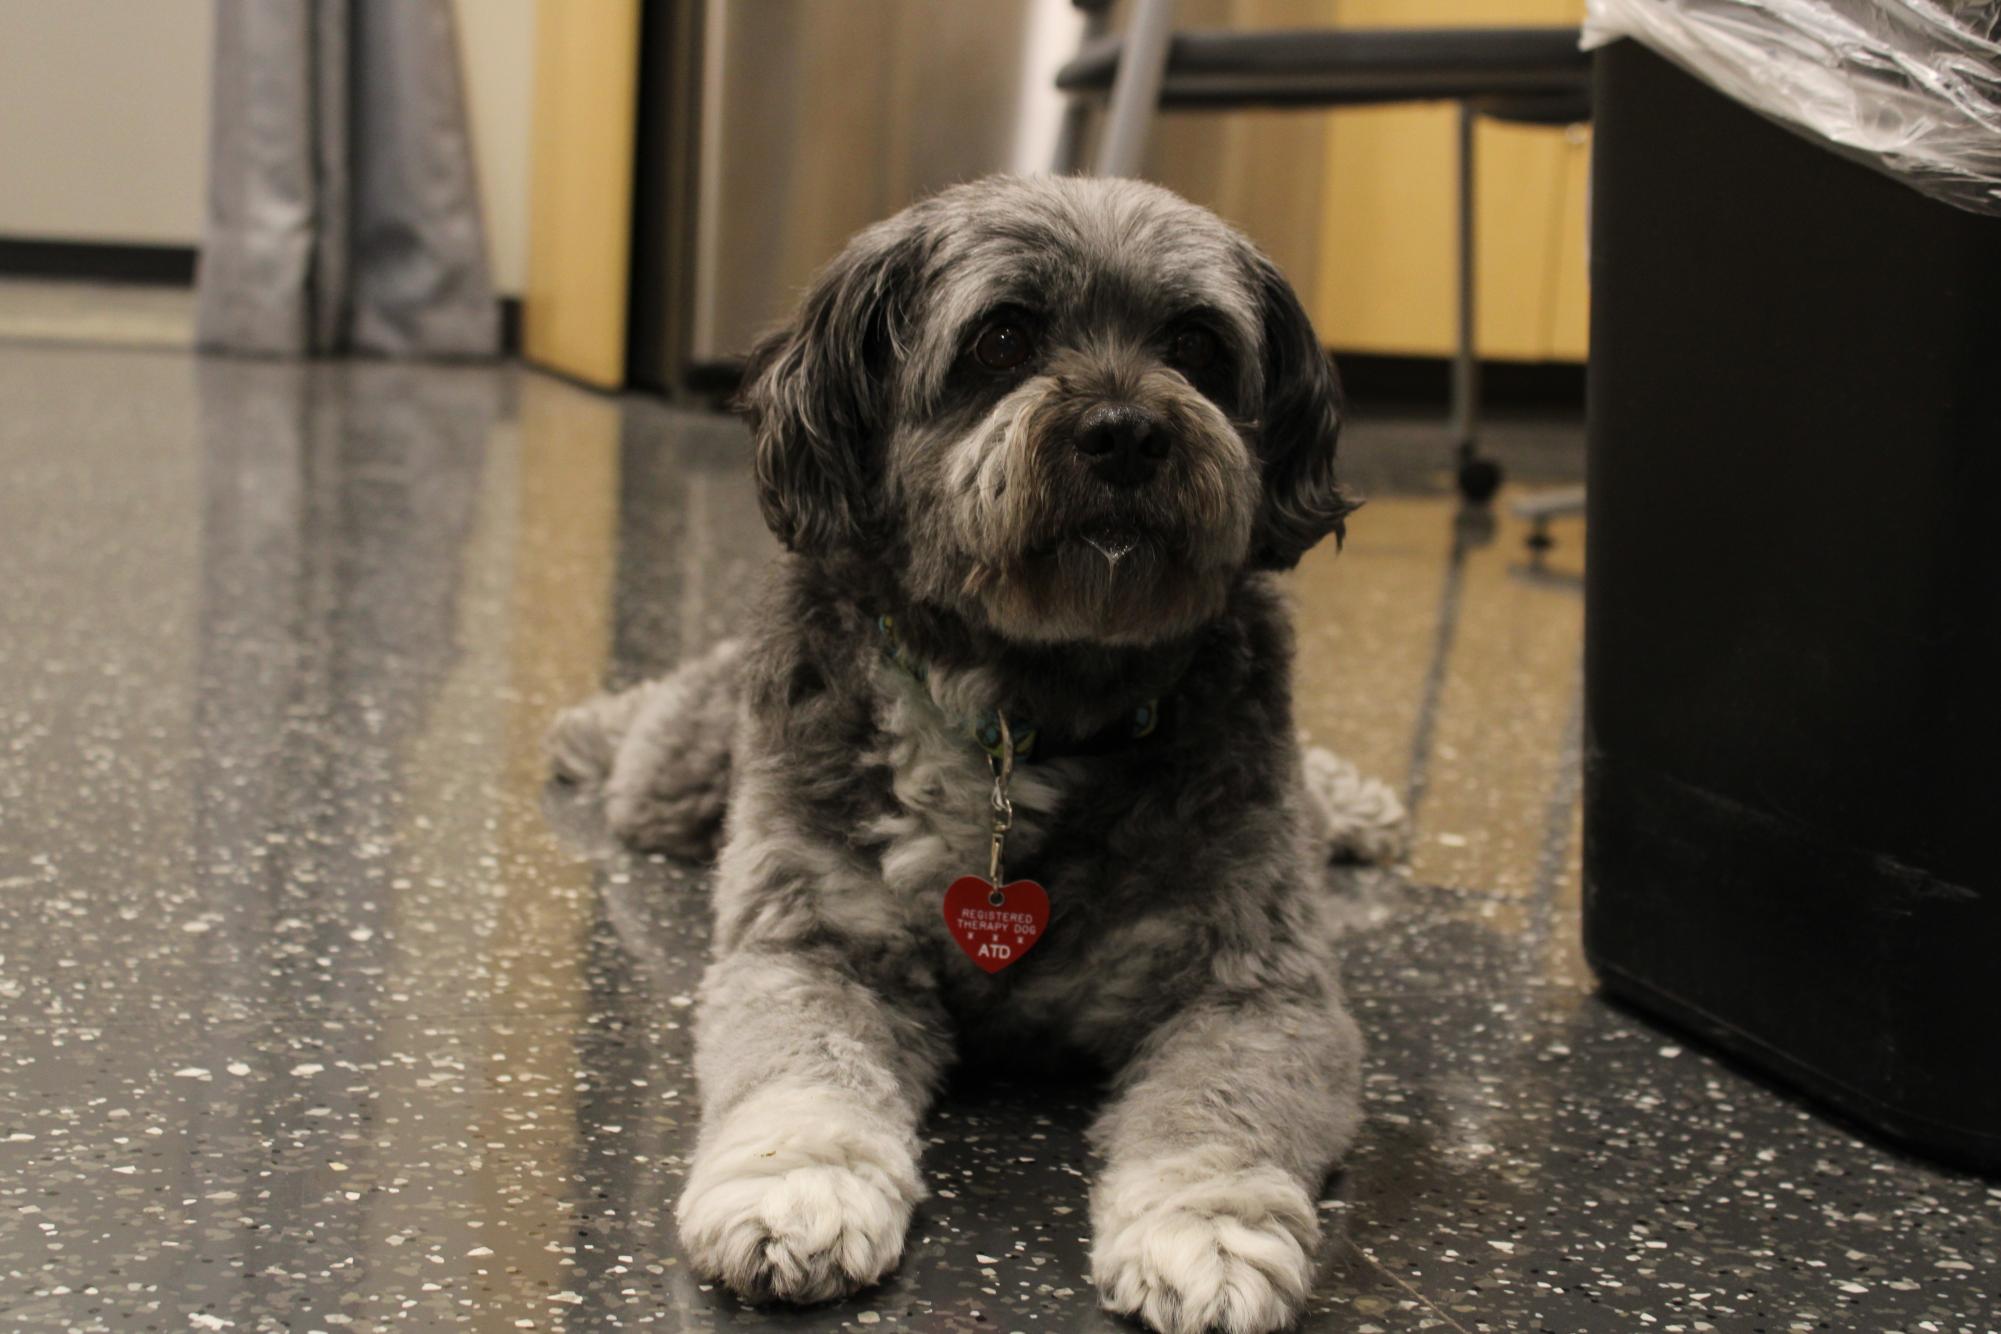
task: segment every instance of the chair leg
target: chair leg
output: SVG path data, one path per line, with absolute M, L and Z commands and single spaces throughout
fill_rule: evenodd
M 1084 154 L 1094 98 L 1073 94 L 1067 100 L 1054 154 L 1048 170 L 1055 175 L 1077 174 L 1089 170 Z M 1105 2 L 1078 6 L 1084 13 L 1083 43 L 1087 44 L 1104 35 L 1109 27 L 1109 0 Z
M 1468 501 L 1481 505 L 1492 499 L 1503 479 L 1499 464 L 1479 454 L 1480 377 L 1476 341 L 1476 287 L 1475 128 L 1477 113 L 1469 103 L 1458 104 L 1457 141 L 1457 263 L 1458 297 L 1456 340 L 1450 395 L 1450 429 L 1455 446 L 1458 489 Z
M 1172 36 L 1175 0 L 1136 0 L 1123 42 L 1095 167 L 1095 175 L 1129 177 L 1139 173 L 1153 117 L 1157 111 Z

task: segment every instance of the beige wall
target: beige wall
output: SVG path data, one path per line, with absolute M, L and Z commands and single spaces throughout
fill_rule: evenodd
M 517 295 L 524 290 L 527 264 L 529 153 L 535 60 L 535 0 L 454 0 L 465 86 L 495 285 L 502 294 Z
M 213 0 L 0 0 L 0 236 L 180 245 L 198 242 L 203 214 Z M 521 291 L 526 271 L 529 124 L 534 61 L 534 0 L 454 0 L 495 284 L 505 294 Z
M 197 238 L 202 218 L 212 0 L 0 0 L 0 236 L 185 244 Z

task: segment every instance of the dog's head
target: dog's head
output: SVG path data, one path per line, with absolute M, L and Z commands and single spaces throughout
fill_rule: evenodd
M 1144 643 L 1184 633 L 1216 614 L 1244 568 L 1289 568 L 1352 509 L 1332 475 L 1340 415 L 1340 387 L 1294 292 L 1266 257 L 1216 216 L 1157 187 L 1127 180 L 995 177 L 946 191 L 860 233 L 817 279 L 793 323 L 754 353 L 741 401 L 755 433 L 757 479 L 767 521 L 790 549 L 810 557 L 868 556 L 896 564 L 905 593 L 1018 641 Z

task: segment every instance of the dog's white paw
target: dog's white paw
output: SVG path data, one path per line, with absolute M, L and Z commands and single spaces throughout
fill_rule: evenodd
M 681 1240 L 691 1266 L 704 1277 L 718 1279 L 746 1300 L 810 1303 L 841 1298 L 877 1281 L 897 1266 L 913 1207 L 924 1193 L 914 1157 L 901 1141 L 875 1127 L 851 1101 L 814 1090 L 786 1090 L 760 1095 L 733 1109 L 714 1133 L 704 1135 L 677 1211 Z
M 1306 746 L 1303 756 L 1306 790 L 1318 819 L 1329 858 L 1384 866 L 1401 860 L 1408 854 L 1410 837 L 1409 819 L 1403 803 L 1384 781 L 1363 775 L 1353 763 L 1321 746 Z
M 1190 1177 L 1173 1163 L 1146 1171 L 1128 1170 L 1100 1185 L 1095 1213 L 1094 1278 L 1107 1309 L 1136 1317 L 1161 1334 L 1263 1334 L 1291 1325 L 1312 1287 L 1317 1224 L 1310 1198 L 1288 1175 L 1273 1167 Z

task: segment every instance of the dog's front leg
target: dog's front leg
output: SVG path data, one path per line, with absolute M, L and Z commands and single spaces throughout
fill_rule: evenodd
M 1149 1037 L 1121 1075 L 1114 1099 L 1092 1132 L 1106 1165 L 1092 1192 L 1094 1277 L 1106 1307 L 1141 1318 L 1164 1334 L 1196 1334 L 1207 1329 L 1252 1334 L 1284 1327 L 1294 1318 L 1312 1287 L 1318 1232 L 1315 1199 L 1325 1173 L 1352 1142 L 1359 1120 L 1360 1037 L 1342 1002 L 1337 983 L 1327 979 L 1274 990 L 1248 989 L 1205 996 L 1190 1004 Z
M 749 1300 L 820 1301 L 841 1297 L 878 1280 L 898 1263 L 912 1208 L 922 1196 L 916 1132 L 943 1064 L 943 1026 L 914 1003 L 894 1004 L 865 983 L 829 947 L 781 949 L 747 945 L 718 959 L 705 978 L 697 1024 L 696 1062 L 703 1103 L 703 1126 L 676 1216 L 690 1265 Z

